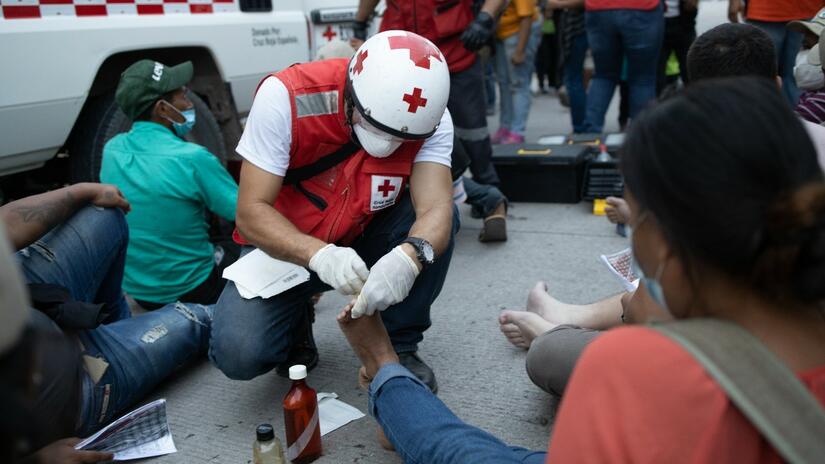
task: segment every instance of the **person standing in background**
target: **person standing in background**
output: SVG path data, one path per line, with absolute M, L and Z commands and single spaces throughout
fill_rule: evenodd
M 664 28 L 664 18 L 661 0 L 585 0 L 586 27 L 595 67 L 595 74 L 588 94 L 585 127 L 586 132 L 601 133 L 603 129 L 605 116 L 621 74 L 623 57 L 627 59 L 627 78 L 629 90 L 629 118 L 634 118 L 656 94 L 656 71 Z
M 584 0 L 548 0 L 547 6 L 556 9 L 563 9 L 561 14 L 559 23 L 563 80 L 568 97 L 571 114 L 571 121 L 574 133 L 584 132 L 584 124 L 586 105 L 586 95 L 584 73 L 584 63 L 589 46 L 585 26 Z
M 794 78 L 793 71 L 797 55 L 800 50 L 803 36 L 800 32 L 786 27 L 789 22 L 796 20 L 806 20 L 814 16 L 825 4 L 824 0 L 747 0 L 729 0 L 729 6 L 728 17 L 731 22 L 738 22 L 742 19 L 768 33 L 774 43 L 778 57 L 779 75 L 782 79 L 784 94 L 793 107 L 797 104 L 800 92 Z
M 698 0 L 665 0 L 665 24 L 663 44 L 659 54 L 657 77 L 657 95 L 661 94 L 667 84 L 667 68 L 671 53 L 674 53 L 679 64 L 679 74 L 683 84 L 687 83 L 687 53 L 691 45 L 696 38 L 696 21 Z
M 541 38 L 535 60 L 535 71 L 539 86 L 540 93 L 545 94 L 549 94 L 551 87 L 557 93 L 559 84 L 558 68 L 559 60 L 559 41 L 557 33 L 556 12 L 549 4 L 549 2 L 542 2 L 543 4 L 541 9 L 543 18 L 541 28 Z
M 492 143 L 511 144 L 523 143 L 525 130 L 531 102 L 530 86 L 534 65 L 534 57 L 539 44 L 541 25 L 540 15 L 535 0 L 513 0 L 506 7 L 500 19 L 497 32 L 495 64 L 501 99 L 499 130 L 492 136 Z

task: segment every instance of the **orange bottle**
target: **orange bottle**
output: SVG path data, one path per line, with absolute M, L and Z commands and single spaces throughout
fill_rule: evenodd
M 284 398 L 283 403 L 287 445 L 287 458 L 291 461 L 297 463 L 310 463 L 322 455 L 322 448 L 316 391 L 306 384 L 307 368 L 303 365 L 296 365 L 289 368 L 289 377 L 293 382 L 291 388 Z

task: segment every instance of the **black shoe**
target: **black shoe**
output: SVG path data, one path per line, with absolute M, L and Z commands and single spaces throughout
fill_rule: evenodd
M 398 353 L 400 364 L 406 368 L 420 380 L 435 394 L 437 393 L 438 389 L 437 381 L 433 372 L 429 366 L 423 362 L 415 352 Z
M 308 372 L 315 368 L 319 361 L 318 351 L 314 339 L 312 331 L 312 325 L 315 319 L 314 310 L 314 306 L 311 301 L 307 301 L 307 308 L 304 316 L 299 324 L 295 329 L 297 336 L 291 347 L 286 361 L 276 367 L 276 371 L 278 375 L 285 378 L 289 378 L 289 367 L 299 364 L 305 365 Z

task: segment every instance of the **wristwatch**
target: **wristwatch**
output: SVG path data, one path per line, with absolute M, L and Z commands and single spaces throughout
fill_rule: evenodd
M 425 239 L 414 237 L 408 237 L 401 243 L 410 243 L 415 249 L 417 258 L 422 265 L 422 268 L 425 269 L 434 263 L 435 256 L 432 245 Z

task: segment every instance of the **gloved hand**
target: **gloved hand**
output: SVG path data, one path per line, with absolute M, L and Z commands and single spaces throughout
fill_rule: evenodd
M 355 295 L 361 290 L 370 273 L 365 263 L 352 248 L 344 247 L 339 247 L 333 244 L 328 244 L 313 255 L 309 262 L 309 268 L 316 273 L 323 282 L 331 286 L 341 293 L 347 295 Z
M 383 311 L 389 307 L 402 301 L 407 297 L 419 273 L 419 269 L 411 257 L 404 252 L 401 246 L 397 246 L 377 261 L 370 271 L 370 275 L 359 294 L 351 313 L 353 320 L 363 315 L 372 316 L 376 310 Z
M 367 35 L 368 23 L 365 21 L 353 21 L 352 25 L 353 31 L 353 38 L 362 41 L 366 41 Z
M 492 38 L 494 26 L 494 20 L 492 16 L 487 13 L 482 11 L 477 16 L 473 22 L 461 35 L 461 39 L 467 49 L 471 51 L 477 51 L 487 43 Z

